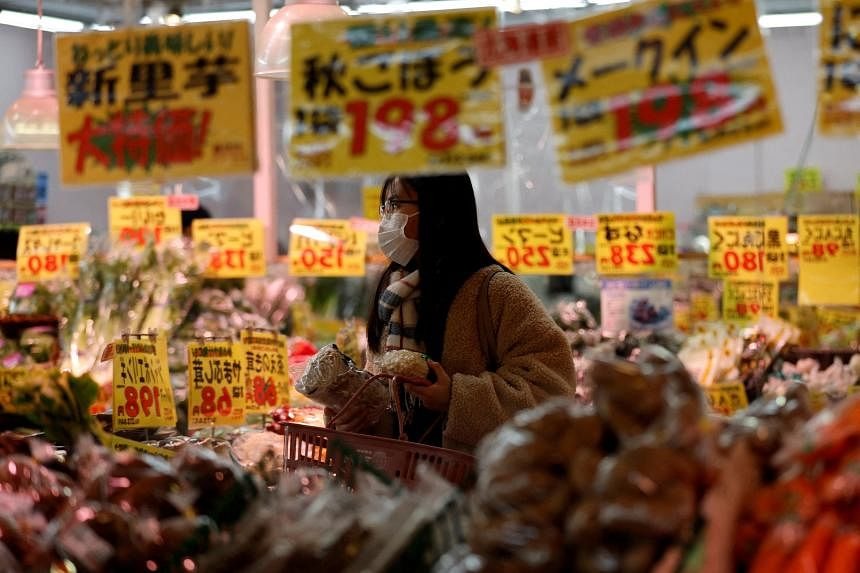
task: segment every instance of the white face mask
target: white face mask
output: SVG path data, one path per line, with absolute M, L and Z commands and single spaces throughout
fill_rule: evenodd
M 405 229 L 410 217 L 418 214 L 418 212 L 408 215 L 398 212 L 384 216 L 380 223 L 378 233 L 378 240 L 381 251 L 391 260 L 402 266 L 406 266 L 419 250 L 419 242 L 406 236 Z

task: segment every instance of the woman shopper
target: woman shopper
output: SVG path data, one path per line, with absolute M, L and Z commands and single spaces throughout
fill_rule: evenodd
M 405 349 L 423 353 L 430 358 L 431 380 L 426 385 L 410 384 L 405 386 L 410 415 L 406 431 L 412 440 L 471 452 L 480 439 L 520 411 L 556 395 L 573 395 L 575 389 L 573 359 L 566 338 L 528 287 L 493 258 L 480 237 L 474 192 L 468 174 L 389 178 L 383 186 L 380 211 L 379 246 L 391 262 L 381 277 L 368 321 L 368 369 L 374 371 L 373 359 L 388 350 Z M 359 413 L 337 423 L 338 429 L 361 431 L 363 422 Z

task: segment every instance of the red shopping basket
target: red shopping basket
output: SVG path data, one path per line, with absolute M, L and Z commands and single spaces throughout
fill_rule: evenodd
M 284 465 L 286 472 L 309 466 L 325 468 L 344 482 L 352 484 L 354 471 L 359 466 L 375 468 L 386 477 L 398 480 L 410 487 L 417 481 L 417 467 L 423 462 L 454 485 L 463 486 L 470 477 L 474 461 L 474 457 L 461 452 L 398 440 L 352 433 L 294 423 L 285 423 Z

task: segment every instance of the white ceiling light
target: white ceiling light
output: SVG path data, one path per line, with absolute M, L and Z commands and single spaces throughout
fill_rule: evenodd
M 0 24 L 36 30 L 40 28 L 40 19 L 37 15 L 8 10 L 0 10 Z M 84 28 L 84 23 L 79 21 L 61 18 L 43 16 L 41 19 L 41 29 L 47 32 L 81 32 Z
M 822 15 L 818 12 L 799 12 L 797 13 L 771 14 L 764 14 L 758 17 L 759 26 L 763 28 L 809 27 L 820 25 L 822 21 Z
M 499 8 L 500 2 L 493 0 L 436 0 L 431 2 L 410 2 L 383 4 L 371 4 L 359 6 L 357 10 L 358 14 L 384 14 L 397 13 L 401 12 L 406 13 L 464 9 L 475 8 L 484 8 L 488 7 L 495 8 Z
M 251 10 L 244 10 L 240 11 L 208 12 L 186 14 L 182 17 L 183 22 L 191 23 L 204 22 L 231 21 L 232 20 L 246 20 L 251 22 L 255 22 L 255 13 Z

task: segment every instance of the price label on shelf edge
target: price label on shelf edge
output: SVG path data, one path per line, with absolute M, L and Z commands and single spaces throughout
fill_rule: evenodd
M 19 282 L 38 282 L 64 278 L 77 279 L 80 259 L 86 254 L 91 230 L 90 225 L 85 223 L 75 223 L 73 224 L 28 225 L 20 227 L 16 260 L 17 278 Z
M 860 239 L 860 215 L 812 215 L 798 216 L 798 252 L 799 260 L 798 303 L 802 305 L 860 305 L 860 249 L 857 244 Z
M 173 392 L 169 377 L 166 338 L 160 334 L 156 336 L 143 335 L 131 336 L 115 341 L 113 345 L 113 428 L 119 430 L 138 428 L 153 428 L 163 426 L 175 426 L 177 420 Z
M 290 227 L 289 268 L 291 275 L 302 277 L 337 277 L 364 276 L 367 251 L 367 232 L 355 228 L 348 220 L 330 219 L 295 219 Z
M 238 278 L 263 276 L 266 272 L 266 266 L 264 246 L 264 230 L 261 222 L 255 219 L 199 219 L 192 222 L 192 236 L 195 242 L 208 244 L 210 248 L 210 260 L 204 276 L 210 278 Z
M 708 232 L 710 243 L 708 266 L 708 273 L 711 278 L 739 278 L 765 280 L 784 280 L 788 278 L 789 266 L 789 252 L 787 240 L 788 222 L 785 216 L 761 217 L 735 216 L 708 217 Z
M 723 319 L 728 322 L 740 324 L 748 324 L 754 322 L 760 316 L 777 317 L 779 304 L 779 282 L 774 280 L 770 281 L 761 281 L 730 279 L 725 279 L 723 286 Z
M 568 216 L 559 214 L 531 214 L 527 215 L 494 215 L 492 223 L 492 241 L 494 256 L 513 271 L 520 274 L 543 275 L 572 275 L 574 271 L 573 262 L 574 249 L 572 232 L 568 222 Z
M 674 272 L 678 263 L 675 241 L 675 222 L 673 213 L 666 212 L 648 213 L 603 214 L 597 216 L 598 224 L 596 239 L 596 262 L 598 275 L 630 275 Z
M 715 412 L 726 416 L 730 416 L 735 413 L 748 407 L 748 400 L 744 386 L 739 382 L 733 383 L 725 383 L 713 385 L 704 388 L 706 397 L 711 408 Z
M 240 347 L 228 341 L 202 341 L 187 344 L 188 372 L 188 428 L 195 429 L 216 426 L 239 426 L 245 422 L 245 378 L 242 371 L 244 358 Z
M 240 335 L 244 374 L 245 408 L 246 414 L 265 414 L 277 406 L 289 404 L 290 379 L 288 368 L 287 338 L 283 335 L 268 331 L 250 330 L 243 330 Z
M 138 247 L 142 247 L 151 242 L 158 245 L 181 236 L 182 230 L 180 209 L 169 207 L 166 196 L 140 196 L 131 198 L 109 197 L 108 209 L 110 236 L 113 243 L 130 243 Z

